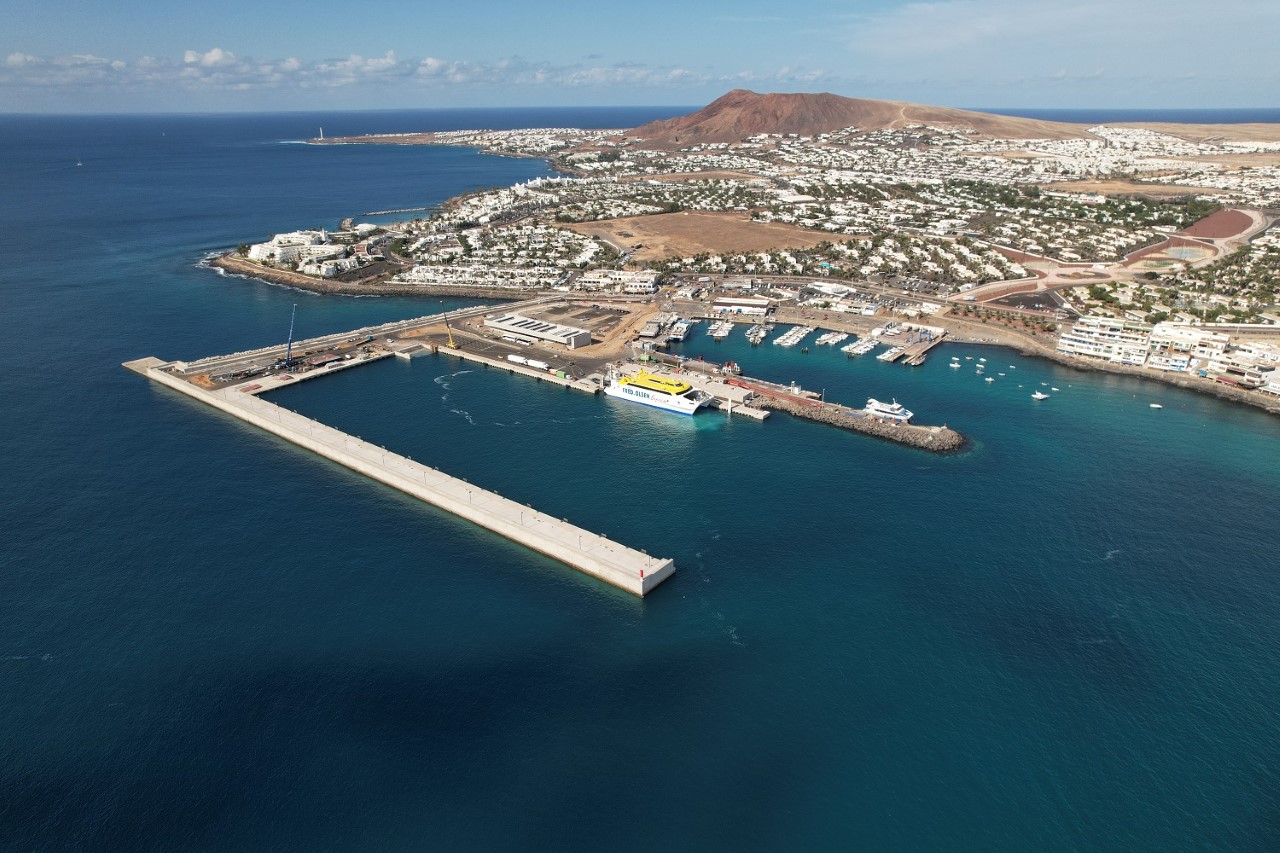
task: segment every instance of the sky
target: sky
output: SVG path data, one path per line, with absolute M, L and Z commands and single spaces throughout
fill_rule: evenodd
M 1280 4 L 1251 0 L 932 0 L 806 0 L 802 5 L 760 0 L 647 0 L 638 3 L 487 1 L 483 3 L 395 0 L 368 3 L 288 0 L 216 0 L 199 4 L 150 0 L 0 0 L 0 112 L 169 112 L 431 108 L 435 107 L 701 105 L 736 87 L 763 92 L 816 92 L 961 107 L 1020 108 L 1276 108 L 1280 65 L 1271 59 L 1280 35 Z

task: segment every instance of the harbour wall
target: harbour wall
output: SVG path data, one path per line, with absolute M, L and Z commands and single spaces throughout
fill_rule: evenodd
M 643 596 L 670 577 L 675 571 L 673 559 L 654 557 L 471 484 L 234 388 L 208 391 L 170 374 L 171 364 L 152 357 L 124 363 L 127 368 L 364 475 L 399 490 L 633 594 Z
M 952 452 L 962 449 L 966 443 L 965 436 L 944 426 L 920 426 L 877 419 L 862 412 L 835 404 L 793 400 L 783 396 L 761 395 L 758 405 L 763 408 L 783 411 L 794 416 L 858 432 L 913 447 L 934 452 Z
M 557 376 L 553 373 L 512 362 L 493 358 L 468 351 L 463 347 L 454 348 L 442 347 L 432 347 L 433 354 L 450 356 L 484 365 L 488 367 L 504 370 L 509 373 L 523 375 L 539 381 L 544 381 L 592 394 L 598 393 L 601 389 L 597 383 L 588 380 Z

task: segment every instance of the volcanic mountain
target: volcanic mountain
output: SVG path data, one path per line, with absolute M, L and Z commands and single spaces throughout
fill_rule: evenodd
M 827 93 L 763 94 L 737 88 L 702 109 L 688 115 L 650 123 L 629 131 L 629 136 L 640 138 L 657 147 L 668 148 L 698 144 L 736 142 L 755 134 L 776 133 L 809 136 L 855 127 L 865 131 L 900 128 L 916 124 L 971 130 L 984 137 L 1023 139 L 1056 139 L 1088 136 L 1084 127 L 1064 123 L 1003 116 L 950 108 L 881 100 L 850 98 Z

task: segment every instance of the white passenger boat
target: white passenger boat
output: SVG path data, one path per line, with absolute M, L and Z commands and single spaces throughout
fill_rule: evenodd
M 610 374 L 610 382 L 603 388 L 607 395 L 691 416 L 710 402 L 713 398 L 684 381 L 673 377 L 651 374 L 643 370 L 633 375 Z
M 913 413 L 894 400 L 890 403 L 883 403 L 873 398 L 869 398 L 863 412 L 871 416 L 885 418 L 898 422 L 906 423 L 913 417 Z
M 1042 400 L 1047 399 L 1051 396 L 1043 392 L 1037 390 L 1031 395 L 1033 399 L 1038 400 Z

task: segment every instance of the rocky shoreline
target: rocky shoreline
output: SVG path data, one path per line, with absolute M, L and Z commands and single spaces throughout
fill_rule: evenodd
M 1264 396 L 1261 392 L 1236 388 L 1207 378 L 1181 373 L 1156 371 L 1146 368 L 1106 363 L 1098 363 L 1085 359 L 1062 355 L 1054 351 L 1047 352 L 1036 349 L 1019 349 L 1023 354 L 1042 357 L 1063 365 L 1087 372 L 1101 372 L 1135 377 L 1215 397 L 1223 400 L 1253 407 L 1274 415 L 1280 415 L 1280 398 Z
M 781 397 L 761 395 L 758 404 L 761 408 L 785 412 L 793 416 L 857 432 L 930 452 L 947 453 L 959 451 L 967 445 L 968 441 L 962 434 L 945 426 L 930 427 L 890 422 L 864 416 L 854 410 L 835 404 L 808 405 Z
M 1099 372 L 1134 377 L 1215 397 L 1223 400 L 1253 407 L 1274 415 L 1280 415 L 1280 398 L 1267 396 L 1258 391 L 1245 390 L 1191 374 L 1159 371 L 1148 368 L 1117 364 L 1058 353 L 1056 348 L 1024 335 L 1001 333 L 984 325 L 976 327 L 967 323 L 959 324 L 952 318 L 944 318 L 942 323 L 955 333 L 960 331 L 956 326 L 971 334 L 979 330 L 999 335 L 995 340 L 965 341 L 956 337 L 953 341 L 983 345 L 1009 346 L 1023 355 L 1042 358 L 1084 372 Z

